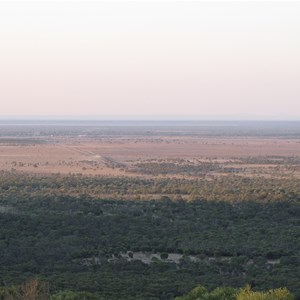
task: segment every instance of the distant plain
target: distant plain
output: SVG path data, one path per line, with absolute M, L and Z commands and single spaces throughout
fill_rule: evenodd
M 220 168 L 215 168 L 211 171 L 197 174 L 208 178 L 216 176 L 226 175 L 226 170 L 230 170 L 239 176 L 278 176 L 278 167 L 282 176 L 289 176 L 300 177 L 300 123 L 296 122 L 196 122 L 191 121 L 181 122 L 113 122 L 36 122 L 11 122 L 0 124 L 0 166 L 1 170 L 46 174 L 52 173 L 112 176 L 140 176 L 149 177 L 162 176 L 196 177 L 192 172 L 147 172 L 147 165 L 152 166 L 156 164 L 191 165 L 195 168 L 204 164 L 217 164 Z

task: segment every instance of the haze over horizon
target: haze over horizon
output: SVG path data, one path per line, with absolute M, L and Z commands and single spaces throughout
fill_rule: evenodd
M 220 121 L 228 122 L 241 121 L 257 121 L 292 122 L 300 122 L 300 117 L 296 116 L 265 116 L 243 115 L 222 115 L 216 116 L 206 115 L 202 116 L 188 115 L 99 115 L 40 115 L 24 115 L 6 116 L 0 115 L 0 121 L 80 121 L 125 121 L 154 121 L 177 121 L 179 122 L 184 121 L 191 122 Z
M 300 17 L 300 2 L 252 2 L 156 1 L 152 2 L 102 1 L 81 2 L 75 1 L 60 2 L 0 1 L 0 98 L 1 104 L 0 119 L 21 118 L 66 118 L 141 119 L 145 118 L 186 119 L 300 120 Z

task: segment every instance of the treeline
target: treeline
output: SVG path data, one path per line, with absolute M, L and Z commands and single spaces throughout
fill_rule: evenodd
M 133 169 L 129 170 L 134 172 L 154 175 L 167 174 L 175 175 L 176 174 L 182 175 L 196 176 L 205 175 L 209 173 L 218 171 L 219 172 L 229 172 L 228 168 L 224 168 L 221 164 L 217 163 L 213 163 L 205 162 L 197 164 L 186 163 L 182 164 L 175 163 L 169 162 L 145 162 L 141 163 L 136 163 Z
M 293 174 L 293 172 L 299 172 L 300 168 L 300 161 L 299 157 L 267 156 L 257 156 L 253 157 L 234 157 L 229 160 L 220 162 L 220 161 L 211 159 L 206 161 L 177 159 L 160 160 L 148 160 L 136 163 L 127 169 L 127 171 L 151 175 L 155 176 L 162 175 L 182 175 L 198 177 L 216 174 L 245 174 L 248 178 L 250 173 L 259 174 L 263 174 L 267 173 L 272 174 L 278 177 L 280 173 L 282 177 Z M 262 169 L 261 165 L 265 166 Z
M 196 200 L 219 201 L 237 202 L 246 201 L 269 202 L 280 201 L 300 201 L 300 187 L 298 178 L 286 178 L 244 177 L 232 175 L 228 176 L 214 178 L 214 180 L 209 180 L 200 178 L 192 180 L 182 179 L 159 178 L 147 179 L 143 178 L 121 177 L 90 176 L 74 175 L 67 176 L 57 174 L 45 176 L 46 175 L 39 175 L 21 174 L 17 172 L 10 172 L 0 171 L 0 197 L 5 197 L 13 195 L 24 198 L 33 196 L 37 197 L 49 195 L 68 195 L 76 197 L 83 197 L 88 196 L 96 199 L 103 198 L 108 198 L 129 200 L 150 199 L 160 199 L 168 197 L 173 200 Z

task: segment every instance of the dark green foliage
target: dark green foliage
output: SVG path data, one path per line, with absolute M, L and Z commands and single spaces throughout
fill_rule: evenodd
M 164 252 L 162 254 L 161 252 L 161 256 L 160 254 L 161 259 L 167 259 L 168 257 L 168 253 Z
M 101 299 L 100 296 L 98 296 L 94 294 L 86 292 L 77 292 L 71 291 L 65 290 L 67 291 L 60 291 L 57 293 L 56 293 L 50 297 L 50 300 L 97 300 Z M 103 297 L 102 299 L 104 299 Z
M 69 296 L 71 292 L 57 293 L 61 290 L 90 293 L 85 296 L 100 299 L 172 299 L 189 291 L 200 282 L 210 290 L 223 285 L 237 287 L 250 283 L 256 289 L 269 289 L 285 286 L 299 297 L 300 284 L 299 251 L 299 201 L 289 195 L 285 199 L 270 202 L 254 201 L 232 202 L 199 200 L 190 202 L 180 200 L 173 201 L 166 197 L 162 200 L 137 201 L 105 199 L 81 195 L 71 196 L 57 191 L 64 187 L 75 185 L 76 189 L 87 184 L 113 190 L 122 189 L 125 184 L 124 190 L 136 189 L 151 188 L 155 182 L 135 179 L 123 179 L 110 180 L 101 178 L 61 177 L 41 177 L 12 175 L 11 179 L 2 177 L 0 205 L 0 285 L 18 284 L 32 277 L 38 277 L 49 282 L 52 294 Z M 129 251 L 133 253 L 128 255 L 132 260 L 136 253 L 156 253 L 158 257 L 147 264 L 137 260 L 128 261 L 123 255 Z M 171 254 L 183 255 L 178 263 L 170 262 Z M 166 180 L 162 185 L 166 188 L 173 188 L 175 180 L 170 183 Z

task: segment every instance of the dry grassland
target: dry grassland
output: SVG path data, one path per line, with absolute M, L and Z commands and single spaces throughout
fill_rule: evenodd
M 139 162 L 155 161 L 159 163 L 170 160 L 174 161 L 182 159 L 195 164 L 207 161 L 220 163 L 227 162 L 227 167 L 248 169 L 243 175 L 247 174 L 251 176 L 259 170 L 266 175 L 277 166 L 277 162 L 274 158 L 274 164 L 239 163 L 239 158 L 256 157 L 300 157 L 300 141 L 296 139 L 252 138 L 201 138 L 179 137 L 139 138 L 103 138 L 98 140 L 78 137 L 79 138 L 58 138 L 51 140 L 44 144 L 36 144 L 0 143 L 0 169 L 5 170 L 12 170 L 47 174 L 56 173 L 66 174 L 73 173 L 79 173 L 87 175 L 126 176 L 146 176 L 135 172 L 131 172 L 131 167 Z

